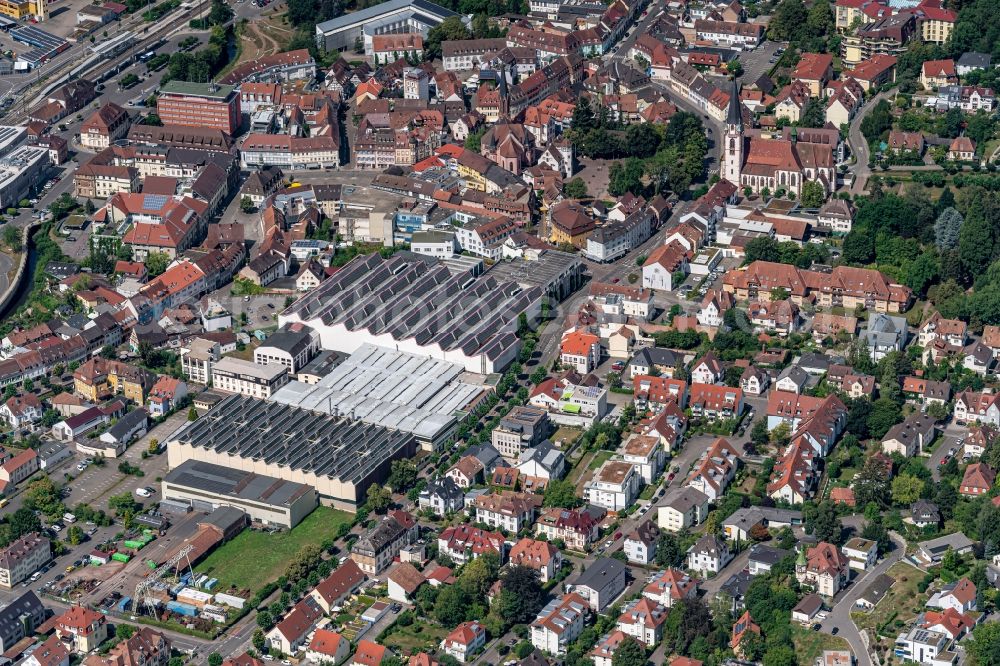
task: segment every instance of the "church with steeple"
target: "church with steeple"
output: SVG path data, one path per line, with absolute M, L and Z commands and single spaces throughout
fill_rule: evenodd
M 830 145 L 797 141 L 794 130 L 789 139 L 762 138 L 759 131 L 745 130 L 738 87 L 734 80 L 731 90 L 726 125 L 722 166 L 723 177 L 743 189 L 748 188 L 758 194 L 767 189 L 772 195 L 781 190 L 800 195 L 802 186 L 806 181 L 816 181 L 822 185 L 826 194 L 830 194 L 835 189 L 836 177 L 833 150 Z

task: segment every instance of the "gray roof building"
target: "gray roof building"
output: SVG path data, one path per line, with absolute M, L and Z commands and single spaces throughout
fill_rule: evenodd
M 260 522 L 292 528 L 317 505 L 316 490 L 307 485 L 210 463 L 194 460 L 187 460 L 167 474 L 162 481 L 164 499 L 187 503 L 197 510 L 214 511 L 220 507 L 232 507 Z
M 16 643 L 23 638 L 32 634 L 45 620 L 48 614 L 47 610 L 33 591 L 27 591 L 9 604 L 0 610 L 0 651 L 7 651 Z

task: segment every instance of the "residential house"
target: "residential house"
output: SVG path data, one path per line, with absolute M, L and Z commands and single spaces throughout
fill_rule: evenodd
M 467 621 L 461 623 L 445 637 L 440 646 L 445 653 L 463 663 L 471 659 L 475 653 L 485 645 L 487 637 L 486 629 L 478 621 Z
M 813 547 L 800 549 L 796 564 L 796 578 L 800 583 L 812 586 L 817 592 L 825 597 L 833 597 L 841 588 L 845 586 L 849 578 L 849 561 L 836 546 L 826 542 L 821 542 Z
M 600 361 L 601 354 L 599 337 L 595 335 L 581 331 L 574 331 L 563 336 L 561 344 L 560 364 L 571 367 L 580 374 L 587 374 L 596 368 Z
M 721 363 L 712 351 L 709 351 L 700 359 L 694 362 L 691 368 L 691 380 L 692 384 L 715 384 L 721 381 L 724 375 L 724 369 Z
M 558 656 L 565 655 L 569 646 L 578 638 L 583 629 L 590 606 L 587 601 L 577 593 L 568 593 L 549 602 L 530 625 L 531 643 L 537 648 L 549 654 Z
M 402 547 L 412 544 L 418 539 L 419 531 L 416 522 L 410 514 L 402 511 L 394 511 L 356 541 L 351 550 L 351 558 L 367 575 L 377 575 L 389 565 Z
M 862 571 L 865 571 L 874 566 L 877 560 L 878 554 L 877 542 L 871 540 L 858 537 L 854 537 L 847 541 L 842 548 L 842 554 L 848 558 L 848 567 Z
M 887 454 L 898 453 L 906 457 L 912 457 L 921 453 L 932 443 L 936 436 L 936 420 L 922 413 L 917 412 L 911 415 L 903 422 L 891 427 L 882 440 L 882 451 Z
M 582 572 L 571 585 L 567 587 L 587 601 L 590 608 L 595 612 L 601 612 L 626 590 L 627 567 L 624 563 L 616 559 L 602 557 L 597 559 Z
M 953 410 L 953 416 L 956 424 L 963 425 L 970 423 L 976 423 L 984 425 L 991 425 L 996 428 L 1000 428 L 1000 393 L 995 393 L 990 389 L 985 389 L 981 392 L 964 391 L 956 395 Z
M 968 161 L 976 159 L 976 143 L 970 138 L 964 135 L 954 138 L 949 146 L 947 156 L 949 160 L 958 161 Z
M 487 552 L 492 552 L 497 554 L 502 563 L 506 555 L 506 540 L 501 533 L 488 531 L 465 524 L 459 524 L 445 529 L 438 535 L 438 553 L 443 553 L 456 563 L 461 564 L 474 559 Z
M 687 554 L 687 569 L 699 572 L 705 577 L 719 573 L 734 558 L 726 543 L 713 534 L 706 534 L 690 547 Z
M 893 351 L 901 351 L 907 342 L 908 337 L 906 320 L 901 317 L 894 317 L 883 313 L 877 312 L 870 317 L 864 330 L 865 340 L 873 361 L 877 362 Z
M 638 495 L 641 484 L 641 477 L 634 465 L 623 461 L 611 459 L 602 464 L 594 474 L 592 478 L 584 487 L 585 498 L 590 503 L 614 512 L 623 511 L 633 504 Z
M 82 606 L 71 606 L 68 610 L 56 619 L 55 633 L 61 640 L 65 641 L 74 652 L 81 653 L 86 653 L 94 650 L 109 638 L 109 625 L 104 614 Z
M 762 395 L 767 389 L 770 383 L 770 376 L 765 372 L 754 365 L 748 365 L 740 377 L 740 388 L 745 394 L 754 395 Z
M 353 559 L 348 559 L 331 572 L 329 576 L 319 582 L 309 594 L 317 603 L 324 613 L 331 613 L 332 608 L 340 605 L 363 584 L 367 577 L 364 572 Z
M 959 493 L 968 496 L 975 496 L 987 494 L 991 489 L 996 478 L 996 471 L 984 463 L 978 462 L 972 464 L 967 467 L 959 486 Z
M 476 498 L 473 503 L 476 522 L 485 524 L 490 527 L 502 529 L 511 533 L 519 533 L 524 526 L 533 524 L 536 510 L 541 507 L 541 497 L 533 493 L 524 493 L 507 490 L 482 495 Z
M 334 666 L 338 666 L 348 658 L 351 649 L 350 642 L 339 633 L 325 628 L 318 628 L 314 633 L 305 653 L 306 659 L 316 663 L 329 663 Z
M 266 634 L 267 640 L 272 649 L 288 654 L 293 654 L 306 644 L 307 636 L 323 617 L 323 611 L 311 596 L 306 596 L 293 607 L 277 625 Z
M 554 578 L 561 568 L 563 560 L 561 551 L 549 542 L 526 538 L 522 538 L 512 548 L 509 555 L 509 563 L 513 566 L 524 566 L 534 569 L 539 572 L 541 582 L 546 583 Z
M 582 552 L 586 551 L 599 538 L 599 524 L 606 512 L 602 507 L 589 507 L 570 509 L 554 507 L 545 510 L 537 520 L 535 526 L 536 534 L 543 535 L 550 541 L 558 539 L 565 543 L 567 549 Z
M 958 83 L 958 76 L 954 60 L 948 59 L 942 60 L 933 60 L 925 61 L 922 65 L 919 81 L 922 87 L 928 90 L 935 89 L 947 85 Z
M 621 631 L 637 640 L 648 648 L 652 648 L 659 644 L 663 635 L 663 625 L 667 619 L 668 609 L 664 606 L 659 604 L 648 597 L 644 596 L 626 605 L 617 621 L 617 628 Z
M 757 543 L 751 546 L 748 561 L 747 569 L 752 576 L 760 575 L 769 571 L 791 553 L 788 551 Z
M 699 524 L 704 521 L 708 514 L 709 499 L 706 494 L 695 488 L 688 486 L 678 488 L 674 487 L 669 489 L 664 496 L 658 509 L 657 523 L 660 528 L 675 533 Z
M 430 508 L 436 515 L 441 516 L 461 510 L 464 506 L 464 492 L 451 476 L 431 478 L 420 492 L 418 499 L 418 505 L 421 509 Z
M 737 419 L 742 415 L 744 406 L 742 389 L 721 385 L 699 384 L 695 383 L 691 386 L 689 402 L 692 416 L 710 421 L 721 419 Z
M 908 522 L 920 528 L 931 526 L 936 527 L 941 524 L 941 516 L 940 511 L 936 505 L 928 501 L 920 499 L 911 504 L 908 516 L 904 518 L 904 522 Z
M 669 608 L 680 601 L 697 597 L 697 582 L 688 575 L 675 568 L 668 568 L 652 575 L 642 592 L 643 596 L 655 602 L 659 605 Z
M 721 498 L 729 484 L 735 476 L 741 461 L 737 449 L 725 439 L 720 437 L 710 446 L 693 466 L 685 485 L 701 492 L 712 502 Z
M 951 609 L 959 613 L 964 613 L 977 610 L 977 589 L 975 584 L 965 576 L 957 581 L 945 584 L 927 601 L 927 606 L 934 608 Z
M 41 420 L 43 412 L 43 406 L 35 394 L 26 392 L 9 398 L 0 405 L 0 416 L 12 429 L 17 430 L 28 427 Z
M 636 529 L 625 536 L 623 548 L 626 556 L 630 562 L 640 564 L 649 564 L 654 561 L 659 534 L 659 529 L 653 521 L 648 519 L 640 523 Z
M 409 604 L 413 603 L 417 591 L 428 579 L 409 562 L 401 562 L 388 572 L 386 580 L 389 598 L 396 602 Z

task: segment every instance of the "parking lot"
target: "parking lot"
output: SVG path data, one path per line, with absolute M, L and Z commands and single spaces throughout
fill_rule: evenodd
M 778 51 L 783 51 L 788 45 L 778 42 L 767 41 L 752 51 L 744 52 L 739 55 L 739 59 L 744 71 L 739 81 L 744 85 L 749 85 L 753 83 L 761 76 L 767 73 L 777 62 Z

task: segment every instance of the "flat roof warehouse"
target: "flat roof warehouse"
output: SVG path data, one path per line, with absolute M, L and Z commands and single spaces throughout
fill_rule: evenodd
M 169 468 L 175 469 L 187 461 L 194 460 L 314 487 L 324 503 L 353 511 L 364 500 L 368 485 L 387 479 L 392 460 L 412 457 L 417 446 L 413 434 L 359 421 L 355 421 L 284 404 L 233 394 L 223 400 L 204 416 L 175 433 L 167 444 Z
M 284 386 L 271 397 L 273 401 L 336 416 L 347 416 L 361 421 L 410 433 L 417 438 L 423 448 L 436 451 L 452 434 L 459 419 L 464 416 L 486 391 L 484 386 L 460 381 L 464 368 L 459 364 L 419 355 L 396 351 L 370 344 L 365 344 L 314 385 L 296 381 Z

